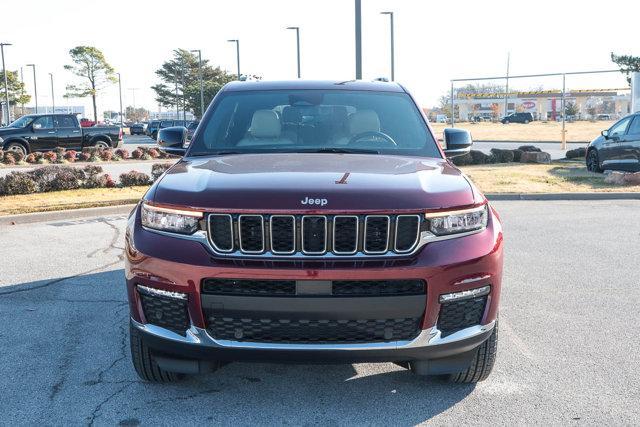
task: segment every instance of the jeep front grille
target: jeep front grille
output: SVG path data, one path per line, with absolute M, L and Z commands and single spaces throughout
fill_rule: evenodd
M 399 255 L 412 253 L 417 248 L 424 225 L 420 215 L 410 214 L 402 215 L 273 215 L 243 214 L 239 215 L 221 214 L 209 214 L 207 218 L 209 242 L 214 252 L 221 255 L 296 257 L 321 257 L 329 255 L 343 257 L 364 255 L 368 256 Z

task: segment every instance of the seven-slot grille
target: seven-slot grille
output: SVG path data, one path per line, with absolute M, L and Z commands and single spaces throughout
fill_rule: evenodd
M 208 214 L 208 232 L 209 240 L 215 252 L 222 254 L 272 255 L 281 256 L 300 254 L 308 256 L 322 256 L 328 254 L 343 256 L 355 255 L 359 253 L 367 255 L 381 255 L 389 253 L 404 254 L 412 252 L 418 244 L 422 223 L 420 215 L 269 215 L 247 214 L 236 215 L 222 214 Z

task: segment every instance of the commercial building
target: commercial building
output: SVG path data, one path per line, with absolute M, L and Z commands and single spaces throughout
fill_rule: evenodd
M 496 119 L 515 112 L 530 112 L 536 120 L 556 120 L 562 117 L 562 92 L 558 90 L 547 90 L 549 91 L 509 92 L 507 99 L 507 110 L 505 114 L 505 93 L 473 93 L 457 92 L 454 102 L 459 120 L 470 120 L 471 118 Z M 577 119 L 593 119 L 604 116 L 611 119 L 621 117 L 629 113 L 631 98 L 629 88 L 619 88 L 617 89 L 591 89 L 566 91 L 565 96 L 565 104 L 573 106 L 572 112 L 567 114 Z

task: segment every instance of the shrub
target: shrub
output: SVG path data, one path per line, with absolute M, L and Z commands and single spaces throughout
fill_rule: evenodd
M 64 156 L 66 149 L 62 147 L 56 147 L 53 151 L 57 154 L 59 158 Z
M 514 161 L 514 155 L 513 150 L 509 150 L 492 148 L 491 153 L 495 158 L 498 163 L 509 163 Z
M 86 188 L 99 188 L 106 187 L 107 181 L 106 175 L 90 175 L 85 179 L 83 187 Z
M 104 176 L 105 180 L 105 187 L 109 188 L 113 188 L 116 187 L 116 183 L 113 179 L 109 174 L 105 174 Z
M 141 160 L 152 160 L 152 157 L 148 154 L 150 153 L 143 153 L 140 159 Z
M 134 159 L 138 159 L 142 158 L 143 154 L 143 152 L 140 148 L 136 148 L 138 149 L 133 150 L 131 154 L 131 158 Z
M 53 165 L 35 169 L 29 173 L 38 185 L 38 191 L 43 192 L 76 189 L 81 187 L 85 177 L 84 171 L 77 168 Z
M 28 163 L 36 163 L 37 159 L 36 158 L 35 153 L 29 153 L 25 159 L 25 161 Z
M 101 160 L 106 161 L 110 161 L 113 157 L 113 152 L 110 150 L 104 150 L 98 153 Z
M 151 180 L 148 174 L 136 171 L 130 171 L 120 175 L 120 181 L 121 185 L 126 187 L 135 186 L 147 185 L 151 184 Z
M 150 148 L 147 152 L 148 156 L 152 158 L 153 159 L 160 157 L 160 153 L 158 149 L 154 148 Z
M 123 159 L 128 159 L 130 156 L 129 151 L 123 148 L 121 149 L 117 149 L 115 152 L 116 155 Z
M 79 159 L 82 161 L 89 161 L 92 156 L 91 153 L 82 151 L 79 155 Z
M 101 166 L 95 165 L 88 165 L 81 169 L 88 176 L 94 176 L 98 175 L 103 172 L 103 168 Z
M 55 152 L 49 151 L 47 152 L 45 152 L 43 156 L 44 159 L 51 163 L 55 162 L 57 159 L 57 155 Z
M 75 162 L 77 156 L 77 152 L 74 150 L 69 150 L 64 153 L 64 157 L 67 161 L 71 162 Z
M 36 153 L 32 153 L 35 155 L 36 161 L 40 160 L 44 158 L 44 154 L 41 152 L 34 152 Z
M 38 191 L 38 186 L 35 180 L 30 175 L 28 172 L 12 172 L 5 177 L 0 179 L 0 195 L 7 195 L 28 194 L 33 193 Z
M 154 181 L 158 179 L 164 172 L 172 166 L 171 164 L 167 164 L 157 163 L 152 165 L 151 174 L 152 178 Z
M 539 148 L 531 145 L 526 145 L 518 147 L 518 150 L 520 150 L 524 152 L 539 152 L 543 151 Z
M 3 157 L 2 162 L 7 165 L 15 165 L 16 161 L 14 156 L 12 152 L 5 152 Z

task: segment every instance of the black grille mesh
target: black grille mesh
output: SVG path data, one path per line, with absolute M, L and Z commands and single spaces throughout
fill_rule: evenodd
M 437 325 L 443 337 L 445 337 L 465 328 L 480 324 L 484 313 L 487 297 L 481 297 L 441 304 L 440 312 Z
M 391 296 L 414 295 L 426 294 L 423 280 L 398 280 L 376 281 L 333 281 L 332 285 L 333 295 L 346 296 Z
M 387 248 L 389 221 L 389 217 L 369 217 L 366 222 L 365 251 L 372 252 L 381 252 L 386 250 Z
M 201 291 L 205 294 L 228 295 L 261 296 L 276 296 L 295 295 L 296 291 L 296 282 L 289 280 L 261 280 L 239 279 L 204 279 Z
M 173 331 L 184 336 L 190 325 L 186 300 L 180 300 L 168 297 L 154 295 L 147 293 L 142 289 L 138 288 L 142 306 L 145 317 L 148 323 L 162 327 Z
M 239 220 L 240 234 L 241 232 L 240 242 L 242 250 L 250 252 L 260 252 L 264 251 L 264 244 L 263 221 L 262 216 L 253 215 L 251 216 L 241 216 Z
M 208 330 L 214 339 L 255 342 L 292 343 L 364 343 L 414 339 L 420 332 L 420 318 L 357 320 L 315 320 L 293 319 L 264 319 L 217 317 L 208 317 Z
M 303 252 L 310 253 L 321 253 L 325 251 L 326 247 L 326 218 L 321 216 L 308 216 L 303 218 L 303 244 L 302 242 Z
M 272 251 L 282 253 L 292 253 L 295 249 L 295 218 L 292 216 L 273 216 L 271 219 L 271 247 Z
M 358 217 L 334 217 L 334 252 L 343 253 L 353 253 L 357 251 L 358 243 Z
M 231 251 L 233 248 L 233 236 L 231 227 L 232 223 L 232 218 L 228 215 L 211 215 L 210 220 L 211 238 L 216 247 L 223 251 Z
M 416 216 L 400 216 L 397 218 L 396 231 L 396 250 L 403 252 L 411 250 L 417 241 L 417 237 L 419 222 L 419 218 Z

